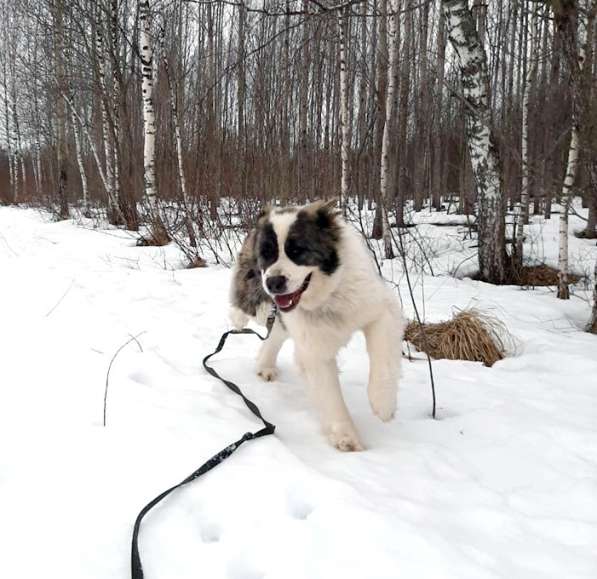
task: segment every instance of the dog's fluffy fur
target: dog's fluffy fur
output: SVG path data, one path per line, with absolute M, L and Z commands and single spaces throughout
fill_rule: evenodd
M 393 417 L 396 407 L 403 326 L 399 305 L 393 291 L 387 287 L 376 271 L 371 257 L 359 233 L 346 223 L 330 203 L 318 202 L 301 207 L 266 210 L 260 215 L 256 227 L 245 240 L 234 270 L 231 297 L 231 320 L 237 328 L 244 327 L 250 316 L 264 324 L 273 300 L 278 304 L 278 317 L 269 338 L 264 343 L 257 359 L 257 372 L 266 382 L 277 378 L 276 360 L 279 351 L 288 335 L 294 340 L 296 361 L 309 386 L 310 393 L 319 411 L 324 431 L 335 448 L 346 451 L 361 450 L 363 446 L 342 396 L 336 359 L 339 349 L 347 344 L 353 333 L 360 330 L 365 334 L 369 359 L 368 397 L 373 411 L 381 420 L 388 421 Z

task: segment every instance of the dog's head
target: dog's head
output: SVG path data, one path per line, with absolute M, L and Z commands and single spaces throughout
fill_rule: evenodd
M 255 250 L 258 266 L 261 272 L 264 289 L 274 300 L 281 311 L 288 312 L 297 307 L 303 295 L 315 286 L 336 273 L 340 265 L 338 249 L 341 234 L 340 217 L 334 208 L 335 201 L 313 203 L 302 207 L 268 209 L 261 214 L 257 222 Z

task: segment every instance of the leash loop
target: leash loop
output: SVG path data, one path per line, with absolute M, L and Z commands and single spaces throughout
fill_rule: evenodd
M 138 539 L 141 523 L 146 514 L 173 491 L 193 481 L 209 471 L 233 454 L 244 442 L 265 436 L 274 434 L 275 425 L 267 421 L 262 415 L 257 405 L 247 398 L 236 384 L 221 377 L 208 363 L 211 358 L 222 350 L 229 335 L 250 334 L 257 336 L 262 342 L 269 338 L 275 321 L 277 309 L 274 303 L 266 321 L 266 335 L 262 336 L 257 332 L 248 328 L 227 331 L 221 337 L 217 347 L 212 353 L 204 357 L 202 363 L 204 368 L 208 373 L 222 382 L 231 390 L 242 398 L 245 404 L 252 413 L 263 422 L 264 428 L 254 432 L 246 432 L 243 436 L 214 455 L 183 480 L 177 484 L 164 491 L 144 506 L 137 516 L 133 529 L 131 549 L 131 579 L 144 579 L 144 575 L 138 547 Z

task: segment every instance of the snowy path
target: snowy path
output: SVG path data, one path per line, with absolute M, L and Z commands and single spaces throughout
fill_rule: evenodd
M 429 420 L 430 397 L 425 363 L 404 361 L 398 417 L 386 426 L 369 412 L 365 389 L 367 365 L 362 338 L 356 338 L 340 356 L 346 397 L 369 450 L 358 454 L 341 454 L 327 446 L 292 363 L 292 345 L 282 351 L 280 383 L 262 384 L 252 372 L 257 339 L 238 336 L 218 359 L 218 368 L 243 386 L 277 428 L 277 436 L 247 444 L 229 462 L 175 495 L 148 516 L 141 531 L 141 549 L 147 578 L 271 579 L 508 578 L 593 578 L 597 576 L 597 338 L 581 332 L 590 310 L 580 299 L 559 303 L 549 290 L 526 291 L 445 277 L 425 278 L 426 312 L 431 320 L 449 316 L 452 306 L 474 305 L 500 314 L 520 343 L 520 353 L 488 369 L 476 363 L 436 361 L 440 421 Z M 86 230 L 68 222 L 52 223 L 32 210 L 0 208 L 0 437 L 0 576 L 5 578 L 58 577 L 65 579 L 128 577 L 130 529 L 138 509 L 160 491 L 190 473 L 200 462 L 257 424 L 240 401 L 202 371 L 200 361 L 226 327 L 227 269 L 179 270 L 175 249 L 138 248 L 125 232 Z M 111 370 L 107 428 L 102 428 L 102 402 L 107 368 L 118 346 L 139 333 L 140 348 L 132 342 L 119 355 Z

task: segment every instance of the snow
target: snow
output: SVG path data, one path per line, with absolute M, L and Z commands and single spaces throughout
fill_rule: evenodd
M 365 390 L 367 363 L 363 339 L 358 335 L 339 356 L 345 395 L 368 450 L 344 455 L 327 445 L 292 362 L 292 344 L 282 350 L 280 381 L 268 385 L 257 380 L 252 363 L 259 341 L 249 336 L 233 337 L 215 363 L 218 370 L 239 384 L 277 427 L 275 436 L 246 443 L 235 455 L 212 472 L 172 495 L 146 517 L 141 529 L 140 548 L 147 578 L 307 579 L 458 578 L 594 578 L 597 572 L 597 337 L 582 332 L 590 312 L 588 292 L 579 287 L 569 302 L 558 301 L 552 289 L 526 290 L 419 272 L 413 273 L 418 303 L 428 320 L 446 319 L 454 309 L 472 305 L 499 315 L 517 339 L 516 353 L 490 368 L 471 362 L 437 361 L 434 365 L 439 402 L 438 421 L 431 420 L 427 365 L 422 359 L 404 361 L 398 415 L 391 424 L 380 423 L 369 410 Z M 3 442 L 0 457 L 0 576 L 13 579 L 34 577 L 89 578 L 128 576 L 131 528 L 138 510 L 158 493 L 187 476 L 200 464 L 243 433 L 261 427 L 239 399 L 201 369 L 201 358 L 213 349 L 227 325 L 228 269 L 215 266 L 199 270 L 182 270 L 176 248 L 138 248 L 131 233 L 93 228 L 90 221 L 55 223 L 35 210 L 3 207 L 0 211 L 0 320 L 0 435 Z M 457 227 L 435 227 L 421 214 L 416 232 L 429 248 L 436 274 L 443 274 L 473 251 Z M 534 257 L 557 260 L 557 218 L 536 221 L 529 229 L 527 249 Z M 597 255 L 594 242 L 570 238 L 571 270 L 591 268 Z M 117 355 L 110 372 L 106 428 L 101 425 L 106 372 L 115 353 L 132 336 L 138 336 Z M 404 279 L 396 262 L 383 265 L 386 275 L 393 273 L 406 300 Z M 571 231 L 581 223 L 571 216 Z

